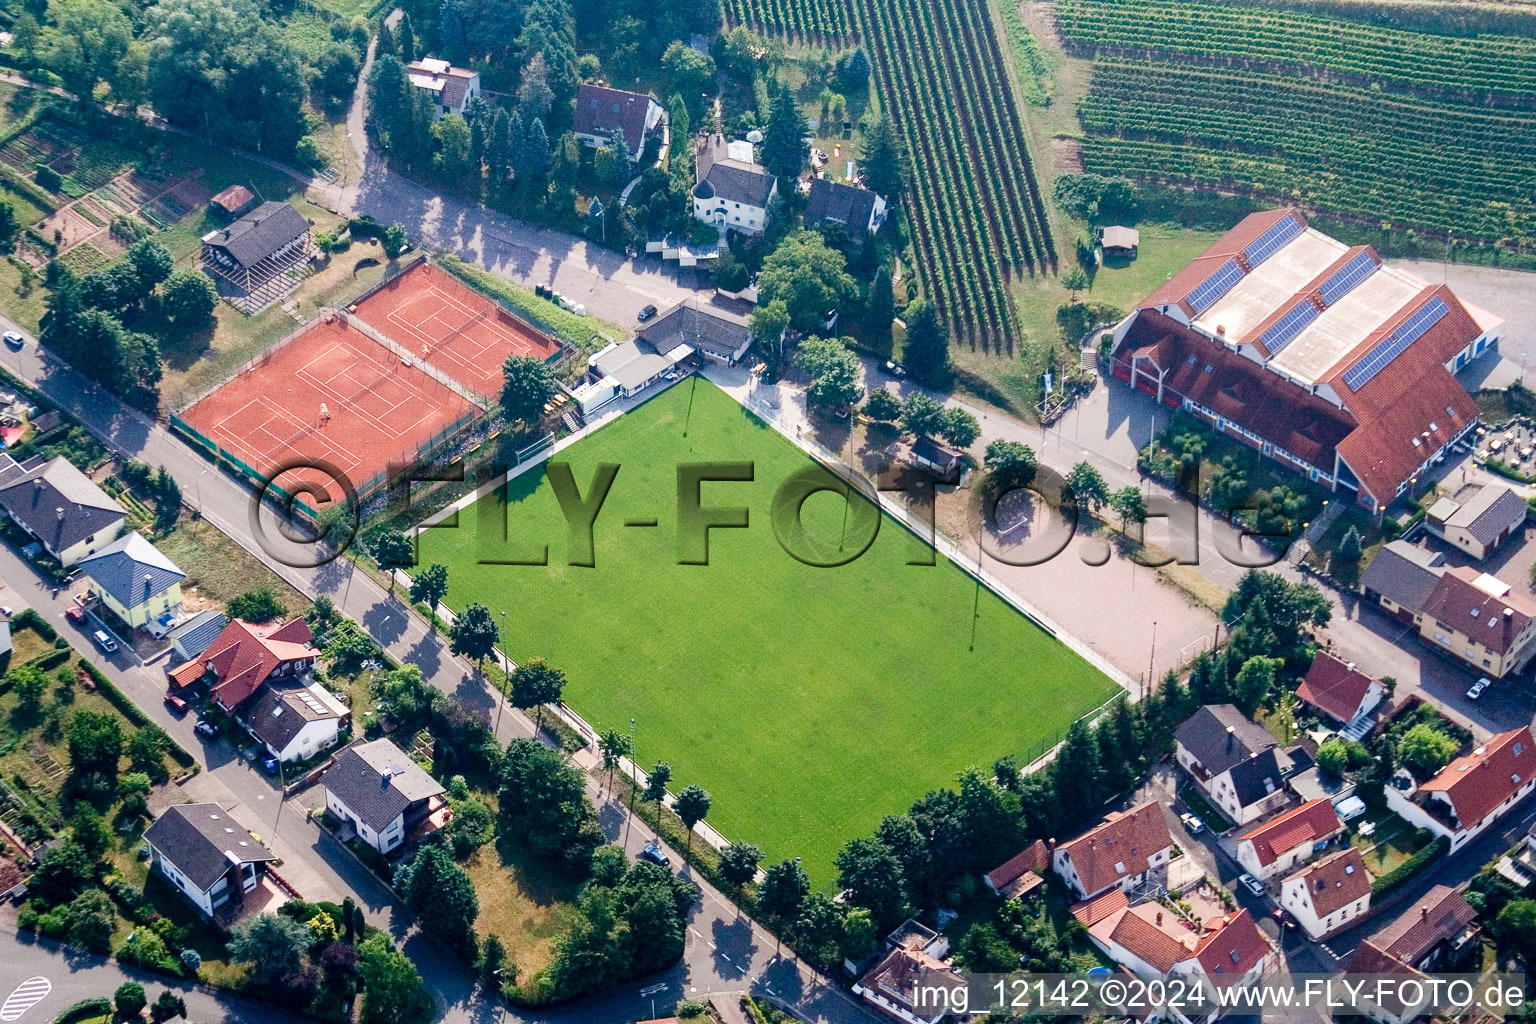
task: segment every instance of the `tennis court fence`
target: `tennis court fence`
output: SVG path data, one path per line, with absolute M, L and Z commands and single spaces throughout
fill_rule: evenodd
M 419 369 L 428 376 L 451 390 L 482 411 L 490 409 L 490 399 L 477 393 L 441 370 L 436 366 L 355 315 L 343 309 L 327 309 L 321 314 L 337 317 L 341 323 L 386 347 L 403 361 Z

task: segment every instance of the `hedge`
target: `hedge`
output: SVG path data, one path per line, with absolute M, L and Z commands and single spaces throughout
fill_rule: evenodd
M 82 659 L 80 664 L 91 677 L 101 693 L 130 723 L 139 728 L 147 727 L 154 724 L 140 709 L 117 688 L 115 684 L 90 662 Z M 167 735 L 168 743 L 168 753 L 181 767 L 191 769 L 196 763 L 193 757 L 172 738 Z
M 35 659 L 29 664 L 42 671 L 48 671 L 58 667 L 69 660 L 73 652 L 68 649 L 52 651 Z
M 101 997 L 83 999 L 65 1010 L 55 1018 L 53 1024 L 70 1024 L 74 1022 L 111 1014 L 113 1010 L 111 1001 L 107 998 Z
M 1406 882 L 1432 861 L 1443 855 L 1450 849 L 1450 839 L 1445 836 L 1438 836 L 1433 843 L 1426 845 L 1397 867 L 1376 879 L 1372 885 L 1372 899 L 1378 899 Z
M 45 641 L 52 642 L 58 638 L 57 630 L 33 609 L 27 608 L 15 614 L 11 620 L 12 627 L 27 628 L 39 634 Z

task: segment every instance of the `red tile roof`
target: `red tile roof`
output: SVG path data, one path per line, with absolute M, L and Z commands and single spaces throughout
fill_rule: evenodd
M 252 695 L 280 665 L 293 661 L 318 658 L 320 652 L 309 645 L 314 636 L 302 618 L 296 618 L 273 628 L 258 626 L 234 618 L 200 656 L 179 666 L 170 673 L 180 686 L 195 682 L 211 667 L 214 676 L 210 695 L 226 710 L 232 710 Z
M 1299 879 L 1317 918 L 1324 918 L 1345 906 L 1371 894 L 1371 879 L 1359 850 L 1350 847 L 1344 850 L 1319 860 L 1286 879 L 1287 883 Z
M 1325 651 L 1319 651 L 1297 691 L 1298 698 L 1343 723 L 1348 723 L 1356 715 L 1374 680 L 1344 661 Z
M 1196 955 L 1206 973 L 1241 976 L 1266 959 L 1270 951 L 1269 944 L 1245 908 L 1226 918 L 1224 925 L 1217 930 L 1209 932 L 1202 940 Z
M 1536 775 L 1536 747 L 1529 726 L 1494 736 L 1483 746 L 1453 761 L 1433 778 L 1419 787 L 1421 792 L 1443 792 L 1450 802 L 1463 829 L 1473 827 Z
M 1176 937 L 1174 930 L 1187 931 L 1173 921 L 1174 913 L 1155 904 L 1146 904 L 1126 911 L 1110 931 L 1108 940 L 1122 947 L 1161 972 L 1167 973 L 1177 964 L 1189 959 L 1193 953 L 1198 941 L 1194 931 L 1187 932 L 1187 937 Z M 1167 923 L 1161 927 L 1145 915 L 1155 914 Z
M 1126 909 L 1129 905 L 1129 899 L 1124 890 L 1116 887 L 1092 899 L 1077 903 L 1071 909 L 1074 916 L 1084 927 L 1089 927 L 1108 918 L 1118 911 Z
M 1102 824 L 1063 847 L 1078 875 L 1085 893 L 1095 893 L 1125 877 L 1138 875 L 1148 870 L 1149 857 L 1172 846 L 1172 840 L 1159 802 L 1147 802 L 1123 814 L 1111 816 Z
M 1519 634 L 1536 615 L 1536 603 L 1513 589 L 1498 597 L 1475 585 L 1482 573 L 1468 567 L 1452 567 L 1445 570 L 1426 600 L 1422 611 L 1493 651 L 1505 654 L 1510 650 Z
M 1183 304 L 1183 298 L 1230 258 L 1237 255 L 1272 226 L 1288 216 L 1295 216 L 1294 210 L 1278 209 L 1255 213 L 1246 217 L 1140 303 L 1138 308 L 1142 309 L 1179 304 L 1188 315 L 1192 310 Z
M 1307 802 L 1278 817 L 1251 830 L 1239 838 L 1238 842 L 1252 842 L 1261 864 L 1267 866 L 1275 862 L 1281 854 L 1304 844 L 1312 844 L 1338 832 L 1342 827 L 1330 799 L 1319 798 Z
M 1438 884 L 1390 923 L 1371 937 L 1371 941 L 1388 955 L 1410 966 L 1421 960 L 1436 944 L 1454 938 L 1476 920 L 1476 912 L 1458 890 Z
M 988 873 L 987 878 L 992 887 L 1010 898 L 1016 898 L 1042 882 L 1041 874 L 1050 864 L 1050 850 L 1043 841 L 1037 839 L 1008 861 Z

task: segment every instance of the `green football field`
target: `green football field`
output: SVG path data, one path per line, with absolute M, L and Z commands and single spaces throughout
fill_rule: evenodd
M 732 840 L 758 843 L 770 859 L 800 856 L 818 885 L 831 883 L 837 850 L 928 790 L 950 784 L 963 768 L 1030 751 L 1118 691 L 1113 682 L 994 595 L 939 555 L 933 566 L 907 564 L 926 557 L 926 546 L 887 515 L 865 554 L 837 569 L 805 565 L 781 548 L 770 518 L 775 492 L 786 479 L 816 463 L 705 380 L 686 381 L 557 455 L 551 464 L 568 463 L 584 497 L 600 463 L 620 466 L 594 526 L 595 567 L 570 566 L 567 524 L 545 470 L 529 471 L 460 515 L 457 528 L 424 531 L 420 561 L 448 565 L 451 609 L 477 600 L 506 613 L 508 654 L 516 661 L 541 655 L 567 673 L 566 701 L 595 728 L 627 730 L 634 717 L 639 762 L 670 761 L 674 791 L 698 782 L 714 797 L 708 821 Z M 753 481 L 703 483 L 702 505 L 747 507 L 747 528 L 709 530 L 708 565 L 679 564 L 679 464 L 751 461 Z M 817 493 L 802 505 L 805 537 L 794 543 L 834 553 L 839 541 L 868 535 L 874 515 L 846 517 L 841 493 Z M 488 563 L 535 560 L 548 544 L 548 566 Z M 978 609 L 974 651 L 970 649 L 973 607 Z

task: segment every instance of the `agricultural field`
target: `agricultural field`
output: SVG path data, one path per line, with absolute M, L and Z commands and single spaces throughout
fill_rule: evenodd
M 986 5 L 929 4 L 910 0 L 849 0 L 839 12 L 836 0 L 735 0 L 727 8 L 733 20 L 799 38 L 842 39 L 850 25 L 868 52 L 874 72 L 873 84 L 882 107 L 898 125 L 913 163 L 910 204 L 917 273 L 925 294 L 935 300 L 956 337 L 992 352 L 1013 352 L 1021 330 L 1008 293 L 1011 281 L 1056 271 L 1057 251 L 1025 136 L 1025 127 Z
M 1092 83 L 1080 108 L 1083 162 L 1088 170 L 1162 184 L 1244 193 L 1275 202 L 1290 202 L 1361 223 L 1387 225 L 1457 242 L 1532 250 L 1536 241 L 1536 39 L 1474 32 L 1446 16 L 1443 29 L 1415 31 L 1262 6 L 1191 5 L 1158 0 L 1063 0 L 1056 7 L 1061 35 L 1070 52 L 1093 57 Z
M 528 472 L 460 514 L 457 529 L 423 531 L 419 561 L 448 566 L 450 609 L 478 601 L 508 612 L 508 654 L 516 661 L 542 655 L 569 675 L 564 700 L 598 729 L 635 727 L 638 760 L 672 762 L 675 789 L 698 782 L 714 796 L 709 820 L 729 838 L 759 843 L 771 859 L 801 855 L 818 887 L 831 883 L 836 850 L 930 789 L 952 783 L 960 770 L 1007 753 L 1027 756 L 1118 691 L 1113 683 L 950 562 L 919 566 L 932 552 L 894 521 L 856 504 L 846 536 L 882 523 L 867 552 L 841 568 L 814 568 L 796 561 L 776 542 L 772 503 L 779 484 L 815 463 L 716 388 L 701 379 L 677 385 L 560 454 L 585 492 L 599 463 L 621 465 L 595 528 L 595 568 L 570 567 L 566 524 L 543 469 Z M 707 566 L 678 564 L 677 465 L 714 460 L 750 460 L 755 482 L 703 484 L 704 506 L 747 506 L 750 528 L 710 530 Z M 843 535 L 846 507 L 840 492 L 811 495 L 803 507 L 806 535 L 835 549 Z M 548 566 L 507 564 L 536 557 L 547 542 Z M 624 529 L 631 520 L 654 520 L 656 529 Z

